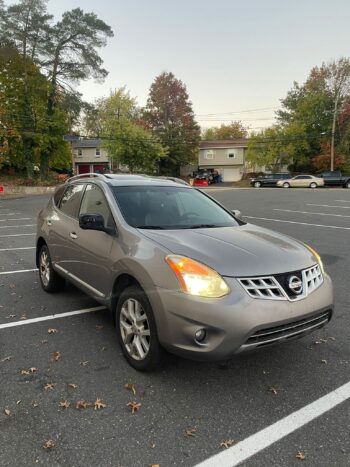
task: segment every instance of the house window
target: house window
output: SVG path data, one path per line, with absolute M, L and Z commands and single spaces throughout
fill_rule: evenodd
M 211 161 L 214 157 L 214 155 L 213 151 L 206 151 L 205 155 L 205 159 L 211 159 Z
M 235 158 L 235 154 L 234 153 L 230 151 L 227 156 L 228 159 L 234 159 Z
M 82 149 L 78 149 L 78 157 L 82 157 Z
M 96 148 L 96 156 L 100 157 L 99 156 L 101 155 L 100 150 L 100 148 Z

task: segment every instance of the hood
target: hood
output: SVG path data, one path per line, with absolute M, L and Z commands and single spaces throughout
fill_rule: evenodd
M 225 227 L 205 229 L 157 231 L 142 230 L 143 235 L 163 246 L 174 254 L 186 256 L 201 262 L 214 269 L 222 275 L 234 277 L 269 275 L 295 271 L 310 267 L 315 264 L 316 260 L 310 251 L 300 242 L 289 237 L 251 224 L 247 224 L 237 227 Z

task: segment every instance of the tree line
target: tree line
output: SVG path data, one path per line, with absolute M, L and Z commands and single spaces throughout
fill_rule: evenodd
M 80 134 L 87 136 L 100 137 L 115 162 L 128 165 L 131 169 L 168 174 L 178 173 L 182 164 L 195 161 L 201 131 L 195 120 L 193 110 L 185 85 L 171 73 L 163 73 L 156 77 L 150 88 L 147 104 L 142 109 L 124 88 L 115 90 L 111 95 L 92 104 L 85 102 L 75 88 L 80 81 L 92 78 L 102 80 L 108 75 L 99 52 L 113 35 L 112 28 L 93 13 L 87 13 L 79 8 L 64 12 L 60 20 L 56 22 L 47 10 L 47 0 L 22 0 L 8 7 L 0 0 L 0 164 L 26 170 L 28 179 L 32 177 L 35 165 L 40 167 L 41 176 L 45 177 L 51 167 L 62 168 L 69 166 L 71 159 L 70 148 L 62 137 L 67 134 Z

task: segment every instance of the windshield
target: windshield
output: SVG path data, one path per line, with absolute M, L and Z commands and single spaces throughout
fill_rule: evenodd
M 146 229 L 186 229 L 224 227 L 240 225 L 231 214 L 226 211 L 209 198 L 199 191 L 189 188 L 149 186 L 125 186 L 123 187 L 111 187 L 118 204 L 127 223 L 135 228 Z

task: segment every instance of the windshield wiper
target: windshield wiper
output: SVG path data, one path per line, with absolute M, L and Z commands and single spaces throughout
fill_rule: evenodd
M 211 228 L 220 227 L 219 225 L 213 224 L 195 224 L 197 225 L 193 225 L 184 227 L 184 228 L 189 229 L 194 229 L 207 228 Z
M 157 225 L 142 225 L 141 226 L 137 226 L 135 227 L 139 229 L 143 229 L 160 230 L 164 230 L 164 227 Z

